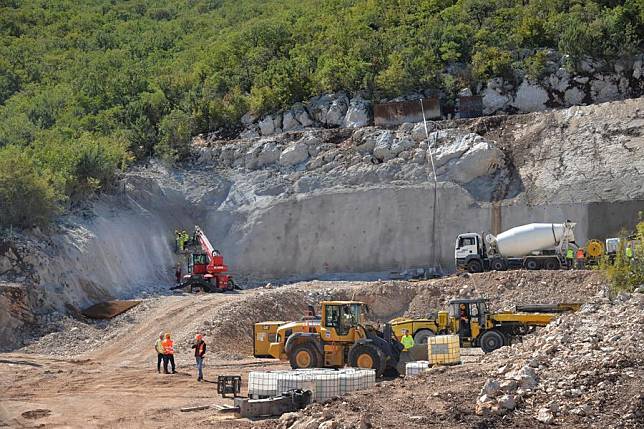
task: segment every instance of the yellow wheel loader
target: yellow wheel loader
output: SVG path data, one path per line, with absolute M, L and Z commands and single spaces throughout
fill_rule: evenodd
M 276 328 L 268 322 L 255 324 L 255 332 L 261 332 L 262 325 L 268 326 L 267 330 L 274 330 L 274 340 L 267 346 L 255 336 L 255 350 L 262 350 L 262 354 L 290 362 L 292 368 L 337 368 L 345 366 L 374 369 L 379 378 L 387 368 L 396 369 L 399 364 L 403 347 L 391 334 L 391 329 L 387 326 L 383 333 L 376 326 L 366 323 L 366 315 L 368 308 L 364 303 L 355 301 L 323 301 L 321 305 L 321 318 L 287 323 Z
M 416 344 L 426 344 L 429 337 L 441 334 L 455 334 L 460 336 L 461 347 L 480 347 L 486 354 L 505 345 L 510 345 L 512 340 L 532 332 L 538 327 L 546 326 L 562 312 L 579 310 L 580 304 L 565 304 L 545 305 L 541 304 L 520 306 L 516 307 L 517 312 L 504 312 L 490 313 L 488 309 L 488 299 L 459 299 L 448 302 L 449 311 L 440 311 L 436 314 L 424 319 L 396 318 L 389 322 L 395 336 L 400 336 L 404 329 L 413 334 Z

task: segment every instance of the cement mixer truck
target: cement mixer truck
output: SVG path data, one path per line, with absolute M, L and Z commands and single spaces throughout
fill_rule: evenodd
M 457 237 L 455 248 L 455 261 L 457 269 L 468 271 L 472 273 L 494 270 L 501 271 L 511 269 L 523 269 L 534 270 L 540 269 L 555 270 L 568 265 L 565 258 L 566 251 L 569 246 L 578 247 L 574 242 L 574 231 L 575 223 L 567 222 L 562 224 L 546 223 L 533 223 L 512 228 L 495 236 L 491 234 L 468 233 L 462 234 Z

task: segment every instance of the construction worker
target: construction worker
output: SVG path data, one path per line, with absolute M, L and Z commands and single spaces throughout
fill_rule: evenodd
M 189 234 L 184 230 L 181 233 L 181 248 L 182 252 L 184 250 L 187 243 L 189 242 L 190 238 Z
M 158 360 L 157 361 L 157 369 L 158 373 L 160 373 L 161 365 L 162 361 L 164 361 L 164 353 L 165 355 L 164 349 L 162 345 L 162 343 L 164 339 L 164 333 L 160 332 L 158 338 L 155 343 L 155 349 L 157 353 Z
M 408 351 L 409 349 L 413 348 L 415 344 L 414 341 L 413 336 L 410 335 L 406 329 L 403 329 L 402 332 L 401 344 L 402 344 L 404 348 L 403 351 Z
M 576 265 L 577 269 L 584 269 L 585 257 L 583 248 L 579 248 L 576 253 Z
M 171 334 L 166 332 L 165 338 L 162 342 L 162 346 L 164 351 L 164 373 L 169 374 L 168 367 L 168 363 L 172 364 L 171 365 L 173 375 L 176 373 L 174 357 L 174 344 L 171 338 Z
M 195 356 L 196 364 L 198 372 L 198 376 L 197 381 L 199 382 L 203 381 L 203 368 L 204 358 L 206 351 L 206 344 L 201 334 L 196 334 L 195 338 L 195 342 L 192 346 L 193 349 L 195 349 Z
M 631 244 L 629 243 L 626 248 L 625 251 L 625 255 L 628 260 L 631 260 L 633 257 L 633 249 Z
M 571 269 L 573 268 L 574 255 L 574 251 L 572 247 L 570 245 L 567 249 L 566 254 L 566 260 L 568 264 L 568 268 Z
M 178 263 L 176 266 L 175 272 L 176 282 L 178 286 L 181 282 L 182 275 L 182 271 L 181 264 Z
M 459 327 L 459 332 L 462 337 L 468 337 L 471 335 L 470 326 L 470 321 L 467 315 L 466 306 L 465 304 L 460 304 Z

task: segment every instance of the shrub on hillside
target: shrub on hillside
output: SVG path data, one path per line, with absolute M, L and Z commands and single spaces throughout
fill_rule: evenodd
M 22 149 L 12 146 L 0 148 L 0 227 L 7 227 L 11 226 L 25 228 L 45 225 L 57 211 L 56 203 L 60 196 L 51 184 L 49 175 L 45 172 L 37 171 L 33 163 Z
M 605 272 L 611 283 L 614 292 L 631 292 L 637 287 L 644 284 L 644 220 L 638 223 L 636 227 L 635 240 L 627 240 L 626 234 L 622 234 L 615 258 L 612 262 L 605 256 L 600 263 L 600 269 Z M 632 246 L 633 255 L 632 259 L 626 256 L 626 249 L 627 245 Z M 639 217 L 642 218 L 642 212 Z

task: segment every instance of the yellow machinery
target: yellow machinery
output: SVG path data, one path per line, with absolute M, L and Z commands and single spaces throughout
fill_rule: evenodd
M 254 346 L 253 353 L 255 357 L 272 357 L 269 353 L 269 347 L 271 343 L 275 341 L 276 335 L 278 328 L 287 323 L 282 321 L 268 321 L 266 322 L 256 323 L 254 326 L 253 338 L 254 336 Z
M 389 322 L 395 336 L 400 337 L 404 329 L 413 335 L 416 343 L 424 345 L 429 337 L 439 334 L 458 334 L 463 347 L 481 347 L 483 351 L 487 353 L 503 346 L 511 344 L 512 338 L 519 337 L 534 331 L 536 327 L 545 326 L 558 316 L 558 313 L 579 310 L 579 304 L 538 305 L 517 306 L 518 312 L 509 312 L 489 313 L 486 299 L 460 299 L 449 301 L 449 311 L 439 311 L 436 316 L 423 319 L 395 318 Z
M 398 341 L 391 336 L 391 329 L 385 329 L 384 334 L 372 325 L 366 323 L 366 315 L 368 308 L 365 304 L 355 301 L 325 301 L 321 303 L 321 320 L 306 320 L 279 325 L 275 328 L 277 322 L 264 322 L 255 325 L 255 350 L 267 350 L 267 355 L 283 360 L 288 360 L 293 368 L 311 368 L 324 367 L 335 368 L 347 365 L 355 367 L 375 369 L 378 377 L 388 368 L 396 368 L 399 362 L 402 347 Z M 268 346 L 258 341 L 257 334 L 262 325 L 268 326 L 267 331 L 275 330 L 274 339 Z

